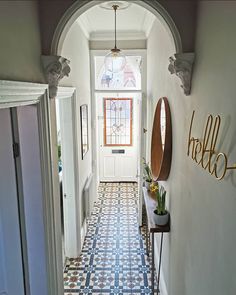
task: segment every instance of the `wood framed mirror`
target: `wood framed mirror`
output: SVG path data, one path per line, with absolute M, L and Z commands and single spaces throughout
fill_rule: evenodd
M 165 97 L 159 99 L 156 108 L 153 124 L 152 136 L 151 151 L 151 168 L 153 176 L 154 181 L 161 180 L 167 180 L 170 171 L 172 154 L 172 136 L 171 115 L 168 101 L 169 100 Z

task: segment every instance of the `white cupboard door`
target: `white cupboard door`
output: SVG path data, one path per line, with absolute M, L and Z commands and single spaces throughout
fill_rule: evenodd
M 16 180 L 12 144 L 12 136 L 10 112 L 10 109 L 0 109 L 0 161 L 1 165 L 0 174 L 0 294 L 14 295 L 13 294 L 21 295 L 25 294 L 24 290 L 23 271 L 21 245 L 21 240 L 19 218 L 17 195 Z
M 19 193 L 20 200 L 24 203 L 24 212 L 21 212 L 21 217 L 24 213 L 25 230 L 27 245 L 27 265 L 29 276 L 30 294 L 35 295 L 46 294 L 47 292 L 46 262 L 45 241 L 44 207 L 42 184 L 42 173 L 40 147 L 38 115 L 37 106 L 34 105 L 17 107 L 17 123 L 19 140 L 20 162 L 21 178 L 17 177 L 18 184 L 22 186 L 22 198 Z
M 72 103 L 71 99 L 58 99 L 59 113 L 60 121 L 61 143 L 62 172 L 62 180 L 63 202 L 64 233 L 64 248 L 63 250 L 66 257 L 77 257 L 78 253 L 78 249 L 76 235 L 77 230 L 76 201 L 76 193 L 75 170 L 75 163 L 76 159 L 75 154 L 75 140 L 73 132 L 72 109 Z

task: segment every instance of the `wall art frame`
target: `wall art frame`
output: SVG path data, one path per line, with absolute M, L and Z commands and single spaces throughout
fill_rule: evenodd
M 88 105 L 86 104 L 84 104 L 80 106 L 80 114 L 81 132 L 81 150 L 82 160 L 83 160 L 89 149 L 88 131 Z

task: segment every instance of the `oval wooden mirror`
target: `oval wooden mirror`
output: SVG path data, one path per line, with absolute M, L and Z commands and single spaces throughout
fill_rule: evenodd
M 171 165 L 172 151 L 172 134 L 171 117 L 169 105 L 167 98 L 163 97 L 164 98 L 160 98 L 157 104 L 154 118 L 152 134 L 151 153 L 151 167 L 154 180 L 166 180 L 169 175 Z

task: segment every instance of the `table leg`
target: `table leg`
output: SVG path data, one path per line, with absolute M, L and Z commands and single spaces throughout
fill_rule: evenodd
M 150 254 L 151 241 L 150 240 L 150 232 L 148 235 L 148 250 Z
M 157 289 L 158 295 L 160 291 L 159 289 L 160 277 L 161 263 L 162 253 L 163 237 L 163 231 L 161 234 L 161 242 L 160 247 L 159 262 L 158 272 L 157 285 Z
M 151 235 L 152 239 L 151 244 L 152 242 L 151 246 L 152 250 L 152 265 L 151 276 L 152 290 L 152 294 L 154 294 L 154 285 L 155 287 L 154 280 L 154 271 L 155 267 L 154 258 L 154 234 L 152 231 Z
M 145 231 L 146 245 L 146 253 L 148 257 L 149 255 L 149 236 L 148 225 L 147 212 L 146 214 L 146 222 Z

